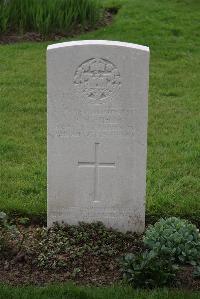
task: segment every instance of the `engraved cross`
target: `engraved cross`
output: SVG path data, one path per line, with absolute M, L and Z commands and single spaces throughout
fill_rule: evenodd
M 92 202 L 99 202 L 99 196 L 98 192 L 99 178 L 98 169 L 104 167 L 102 168 L 108 167 L 115 168 L 116 166 L 115 162 L 107 163 L 109 162 L 99 162 L 98 156 L 99 150 L 99 143 L 95 143 L 94 154 L 94 161 L 92 162 L 78 162 L 78 166 L 81 167 L 90 167 L 94 168 L 94 184 L 93 189 L 94 201 Z

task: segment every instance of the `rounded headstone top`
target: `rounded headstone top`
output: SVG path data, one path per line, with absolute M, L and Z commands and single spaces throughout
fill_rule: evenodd
M 65 47 L 82 46 L 96 45 L 111 46 L 116 46 L 129 48 L 136 49 L 144 51 L 149 52 L 149 47 L 131 43 L 125 42 L 116 41 L 104 40 L 82 40 L 80 41 L 74 41 L 59 43 L 53 44 L 48 46 L 47 48 L 48 52 L 50 50 L 57 49 Z

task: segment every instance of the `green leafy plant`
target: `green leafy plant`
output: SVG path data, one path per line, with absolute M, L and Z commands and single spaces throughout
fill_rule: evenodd
M 45 268 L 49 268 L 54 269 L 60 267 L 67 265 L 66 264 L 64 260 L 60 258 L 61 254 L 65 253 L 67 250 L 69 245 L 69 241 L 63 230 L 54 227 L 49 229 L 46 228 L 38 229 L 38 233 L 37 237 L 39 242 L 38 243 L 35 247 L 34 249 L 37 254 L 36 260 L 36 264 L 40 267 Z
M 137 255 L 131 254 L 127 254 L 124 258 L 122 262 L 123 269 L 123 275 L 125 279 L 135 287 L 141 287 L 148 288 L 165 286 L 170 284 L 175 277 L 178 270 L 178 266 L 174 264 L 174 260 L 168 256 L 168 258 L 160 256 L 156 253 L 152 251 L 146 251 Z
M 197 265 L 194 269 L 193 273 L 193 277 L 196 278 L 198 278 L 199 280 L 200 276 L 200 265 Z
M 0 212 L 0 254 L 4 254 L 8 253 L 11 249 L 12 247 L 11 242 L 17 242 L 17 237 L 19 234 L 19 232 L 16 226 L 9 223 L 7 215 L 3 212 Z
M 4 226 L 7 222 L 7 217 L 6 213 L 2 212 L 0 212 L 0 225 L 2 226 L 3 225 Z
M 175 217 L 171 217 L 166 219 L 162 219 L 147 229 L 144 236 L 144 244 L 151 250 L 159 254 L 166 255 L 170 255 L 174 258 L 176 262 L 183 263 L 189 263 L 194 266 L 198 264 L 200 260 L 200 236 L 199 231 L 195 225 L 185 220 Z
M 28 226 L 30 223 L 30 218 L 26 217 L 22 217 L 18 218 L 18 222 L 17 220 L 18 224 L 20 224 L 26 226 Z

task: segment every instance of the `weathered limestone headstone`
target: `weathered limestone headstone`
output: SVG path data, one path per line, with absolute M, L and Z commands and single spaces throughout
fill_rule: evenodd
M 75 224 L 81 221 L 88 222 L 101 221 L 106 225 L 124 231 L 128 230 L 142 232 L 145 224 L 145 191 L 146 169 L 147 135 L 147 114 L 149 49 L 143 46 L 126 43 L 109 41 L 77 41 L 57 44 L 49 46 L 47 51 L 48 113 L 48 225 L 63 221 L 70 224 Z

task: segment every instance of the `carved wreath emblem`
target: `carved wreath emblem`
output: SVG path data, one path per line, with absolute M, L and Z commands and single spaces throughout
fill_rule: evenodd
M 120 74 L 116 66 L 111 62 L 105 59 L 99 58 L 94 58 L 86 61 L 81 64 L 77 69 L 74 76 L 74 83 L 77 88 L 82 95 L 91 103 L 95 103 L 99 104 L 103 103 L 110 97 L 115 94 L 121 85 L 121 81 Z

